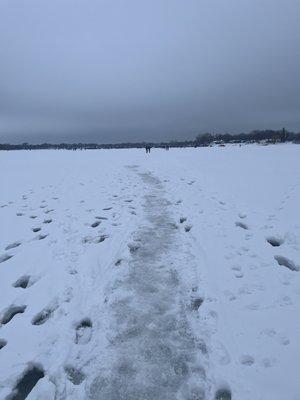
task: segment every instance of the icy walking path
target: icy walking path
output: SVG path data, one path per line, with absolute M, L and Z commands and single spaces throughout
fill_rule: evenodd
M 127 274 L 122 281 L 117 282 L 114 294 L 115 299 L 110 305 L 110 313 L 113 317 L 109 350 L 112 355 L 113 362 L 105 367 L 92 383 L 89 396 L 93 399 L 121 400 L 119 399 L 133 400 L 142 399 L 147 400 L 204 399 L 207 385 L 205 381 L 205 371 L 198 356 L 205 350 L 205 344 L 194 335 L 186 317 L 187 308 L 186 289 L 180 279 L 178 271 L 184 259 L 176 225 L 169 212 L 169 203 L 164 197 L 164 189 L 162 183 L 149 173 L 142 173 L 141 178 L 148 189 L 144 198 L 145 224 L 139 227 L 130 246 L 131 257 Z M 200 306 L 201 298 L 190 304 L 190 311 Z M 185 269 L 189 268 L 185 259 Z

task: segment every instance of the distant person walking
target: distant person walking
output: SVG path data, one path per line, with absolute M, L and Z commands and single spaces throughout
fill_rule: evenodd
M 150 146 L 146 146 L 145 149 L 146 149 L 146 153 L 150 153 L 151 149 L 151 147 Z

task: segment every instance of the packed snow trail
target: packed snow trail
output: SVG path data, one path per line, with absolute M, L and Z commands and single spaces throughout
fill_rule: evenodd
M 186 299 L 182 297 L 185 292 L 176 269 L 183 267 L 180 263 L 180 245 L 176 226 L 169 213 L 169 203 L 164 197 L 164 189 L 160 180 L 148 173 L 142 173 L 141 177 L 148 190 L 144 198 L 144 209 L 148 225 L 140 226 L 130 247 L 131 256 L 128 273 L 124 280 L 116 283 L 122 296 L 119 296 L 116 288 L 115 298 L 110 307 L 113 320 L 109 350 L 112 361 L 111 365 L 106 365 L 92 383 L 89 389 L 89 399 L 121 400 L 145 400 L 204 399 L 206 389 L 205 372 L 198 359 L 204 344 L 196 339 L 186 317 Z

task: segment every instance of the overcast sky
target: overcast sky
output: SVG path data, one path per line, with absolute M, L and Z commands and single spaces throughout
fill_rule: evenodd
M 300 132 L 300 0 L 25 0 L 0 0 L 0 142 L 41 142 L 80 141 L 111 142 L 194 138 L 199 132 L 240 132 L 260 128 L 283 128 Z

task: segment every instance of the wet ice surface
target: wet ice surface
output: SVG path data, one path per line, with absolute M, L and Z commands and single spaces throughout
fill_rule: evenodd
M 176 269 L 180 266 L 173 264 L 171 254 L 178 242 L 177 237 L 169 211 L 169 204 L 164 195 L 164 189 L 160 180 L 149 173 L 139 174 L 148 189 L 144 201 L 144 209 L 148 225 L 140 227 L 135 236 L 136 246 L 132 245 L 131 250 L 132 257 L 129 264 L 129 271 L 123 282 L 119 283 L 122 289 L 122 297 L 111 303 L 111 312 L 114 319 L 109 351 L 114 355 L 112 365 L 106 365 L 94 379 L 89 388 L 89 399 L 98 399 L 117 400 L 121 399 L 132 400 L 143 399 L 148 400 L 205 399 L 204 370 L 197 357 L 197 341 L 187 320 L 185 313 L 184 302 L 180 294 L 180 282 Z

